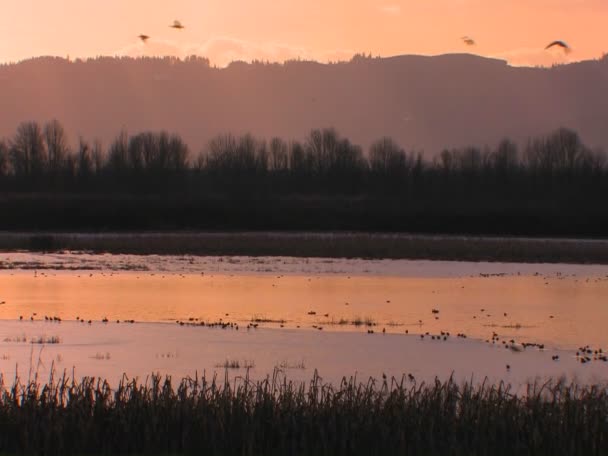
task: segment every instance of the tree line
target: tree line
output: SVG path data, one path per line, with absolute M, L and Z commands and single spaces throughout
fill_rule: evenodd
M 475 200 L 500 198 L 506 202 L 519 198 L 546 199 L 584 197 L 587 201 L 603 197 L 608 185 L 608 164 L 604 151 L 589 149 L 575 131 L 564 128 L 530 139 L 523 147 L 506 138 L 493 147 L 469 147 L 446 149 L 430 160 L 419 152 L 406 150 L 389 137 L 379 138 L 366 151 L 331 128 L 312 130 L 303 141 L 287 141 L 282 138 L 260 139 L 250 134 L 236 135 L 228 134 L 218 135 L 199 153 L 194 155 L 179 135 L 166 132 L 146 132 L 130 135 L 122 130 L 105 149 L 100 142 L 79 138 L 75 147 L 70 146 L 65 129 L 56 119 L 42 125 L 33 121 L 20 123 L 13 137 L 0 141 L 0 190 L 13 192 L 174 193 L 209 194 L 249 194 L 382 195 L 393 198 L 422 200 L 436 197 L 445 200 L 466 196 Z

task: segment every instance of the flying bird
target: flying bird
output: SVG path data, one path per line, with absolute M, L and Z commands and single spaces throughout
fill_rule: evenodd
M 475 45 L 476 44 L 474 40 L 474 39 L 470 38 L 472 37 L 466 36 L 461 37 L 461 38 L 466 45 L 471 46 Z
M 557 40 L 552 42 L 545 47 L 545 50 L 549 49 L 556 46 L 561 48 L 565 51 L 564 52 L 568 53 L 572 50 L 571 49 L 568 45 L 568 44 L 563 41 L 559 40 Z
M 137 37 L 140 38 L 141 41 L 145 44 L 150 37 L 148 35 L 142 34 Z
M 180 30 L 185 28 L 181 23 L 180 21 L 176 20 L 174 20 L 173 24 L 168 27 Z

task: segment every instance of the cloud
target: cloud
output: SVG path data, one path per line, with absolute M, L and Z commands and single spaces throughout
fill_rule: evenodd
M 116 51 L 114 54 L 118 56 L 140 57 L 147 56 L 155 56 L 166 57 L 164 56 L 184 57 L 182 46 L 178 43 L 166 40 L 151 39 L 150 39 L 145 43 L 139 41 L 131 43 Z
M 116 51 L 115 55 L 136 57 L 149 56 L 172 56 L 182 59 L 188 56 L 195 55 L 208 58 L 213 66 L 225 67 L 234 61 L 244 61 L 249 62 L 256 60 L 274 62 L 283 62 L 294 59 L 311 60 L 322 62 L 330 62 L 350 60 L 356 51 L 348 49 L 332 49 L 316 51 L 303 46 L 296 46 L 278 42 L 255 42 L 224 36 L 218 36 L 198 44 L 150 38 L 146 44 L 139 41 L 134 42 Z M 509 50 L 492 54 L 487 56 L 505 60 L 512 66 L 544 66 L 549 67 L 556 64 L 564 64 L 577 61 L 576 50 L 570 54 L 566 54 L 559 48 L 547 50 L 535 47 L 528 47 Z
M 401 12 L 401 6 L 397 4 L 385 4 L 387 5 L 383 5 L 378 8 L 382 13 L 390 15 L 399 15 Z
M 166 40 L 157 40 L 151 37 L 147 43 L 138 42 L 130 44 L 116 51 L 116 55 L 136 57 L 147 56 L 172 56 L 180 58 L 196 55 L 208 58 L 213 65 L 224 67 L 233 61 L 248 61 L 257 60 L 275 62 L 282 62 L 293 59 L 314 60 L 322 62 L 345 60 L 349 60 L 356 52 L 352 50 L 340 49 L 316 51 L 304 47 L 275 42 L 255 42 L 229 37 L 214 37 L 201 44 L 183 43 Z
M 298 59 L 325 62 L 348 61 L 358 52 L 351 49 L 329 49 L 317 51 L 303 46 L 296 46 L 278 42 L 257 42 L 222 36 L 218 36 L 201 43 L 188 43 L 152 38 L 145 44 L 137 40 L 118 50 L 113 54 L 120 56 L 140 57 L 145 56 L 177 57 L 181 59 L 193 55 L 207 57 L 214 66 L 225 67 L 233 61 L 244 61 L 249 62 L 256 60 L 282 63 L 288 60 Z M 582 59 L 575 50 L 569 54 L 564 53 L 561 49 L 557 48 L 546 50 L 541 47 L 524 47 L 488 54 L 484 56 L 506 60 L 511 66 L 540 66 L 549 67 L 553 65 L 571 63 Z
M 573 54 L 567 54 L 560 49 L 545 50 L 544 48 L 520 48 L 497 53 L 491 56 L 509 61 L 509 65 L 518 66 L 543 66 L 548 67 L 557 64 L 566 64 L 576 60 L 573 56 Z

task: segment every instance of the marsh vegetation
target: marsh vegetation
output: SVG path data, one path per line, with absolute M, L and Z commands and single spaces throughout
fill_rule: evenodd
M 298 232 L 204 232 L 82 233 L 56 232 L 47 234 L 17 233 L 0 233 L 0 250 L 7 251 L 23 250 L 38 251 L 84 251 L 102 253 L 106 252 L 144 255 L 148 254 L 179 255 L 184 254 L 211 255 L 318 257 L 332 258 L 417 259 L 545 263 L 577 263 L 608 264 L 608 240 L 576 240 L 570 239 L 458 236 L 432 236 L 391 233 L 338 232 L 324 233 Z M 5 262 L 0 263 L 0 269 L 37 269 L 49 267 L 42 263 Z M 137 266 L 127 264 L 120 266 L 124 270 L 134 269 L 146 271 L 149 267 L 141 261 Z M 74 269 L 89 269 L 89 265 L 68 266 L 54 264 L 53 268 L 65 270 Z
M 508 385 L 482 385 L 458 384 L 452 380 L 419 385 L 411 376 L 361 383 L 351 378 L 336 386 L 326 385 L 316 374 L 309 383 L 299 384 L 290 383 L 275 372 L 274 376 L 255 383 L 245 377 L 232 383 L 216 378 L 187 378 L 176 384 L 169 378 L 153 376 L 144 384 L 126 378 L 114 389 L 101 379 L 86 378 L 79 382 L 63 377 L 43 385 L 35 382 L 23 385 L 19 379 L 11 387 L 3 386 L 0 396 L 0 451 L 4 453 L 62 455 L 108 454 L 327 455 L 409 454 L 414 455 L 444 454 L 463 455 L 499 454 L 585 455 L 604 454 L 608 448 L 608 395 L 604 386 L 580 387 L 557 381 L 530 385 L 524 396 L 513 395 Z
M 215 368 L 222 368 L 227 370 L 230 369 L 251 369 L 255 367 L 255 362 L 252 360 L 246 360 L 240 361 L 236 359 L 226 359 L 225 361 L 215 364 Z

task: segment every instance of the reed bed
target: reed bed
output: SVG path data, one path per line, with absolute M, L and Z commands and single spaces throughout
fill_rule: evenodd
M 64 376 L 41 384 L 37 380 L 24 384 L 17 378 L 11 387 L 0 386 L 0 454 L 86 455 L 159 454 L 251 455 L 516 455 L 524 454 L 571 455 L 598 455 L 608 453 L 608 396 L 606 387 L 568 385 L 559 381 L 529 386 L 526 394 L 516 396 L 506 384 L 459 384 L 452 380 L 419 385 L 409 377 L 362 383 L 352 377 L 335 386 L 324 384 L 317 373 L 308 384 L 292 383 L 276 371 L 264 381 L 252 382 L 245 376 L 229 382 L 228 377 L 186 378 L 176 383 L 169 377 L 151 376 L 144 383 L 124 377 L 114 389 L 104 379 L 86 378 L 76 382 Z

